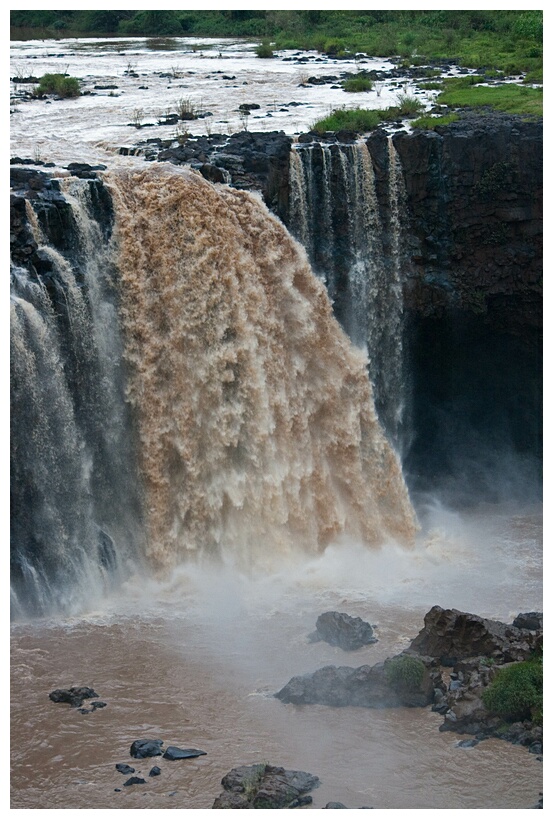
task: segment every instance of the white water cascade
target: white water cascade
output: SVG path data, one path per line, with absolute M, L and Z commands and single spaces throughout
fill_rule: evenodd
M 389 136 L 385 204 L 378 200 L 372 157 L 364 140 L 351 144 L 296 144 L 291 153 L 290 176 L 290 230 L 305 246 L 316 273 L 326 283 L 338 319 L 354 343 L 368 350 L 369 370 L 379 416 L 392 442 L 401 451 L 406 433 L 407 378 L 403 350 L 402 246 L 401 241 L 402 224 L 405 219 L 405 192 L 400 159 Z

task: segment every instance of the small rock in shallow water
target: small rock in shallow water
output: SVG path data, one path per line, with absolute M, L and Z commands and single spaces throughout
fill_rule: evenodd
M 140 777 L 135 776 L 131 776 L 124 784 L 124 786 L 131 786 L 137 784 L 145 784 L 146 780 Z
M 479 740 L 475 739 L 466 739 L 468 740 L 463 740 L 457 743 L 456 747 L 463 748 L 470 748 L 475 747 L 478 743 L 479 745 Z
M 161 773 L 161 769 L 157 766 L 155 766 L 150 770 L 149 775 L 151 777 L 159 776 Z
M 115 766 L 116 770 L 125 775 L 131 774 L 135 772 L 134 768 L 125 763 L 117 763 Z
M 164 759 L 174 760 L 198 757 L 202 755 L 206 755 L 208 753 L 201 750 L 195 749 L 182 749 L 175 746 L 168 746 L 163 756 Z
M 325 809 L 347 809 L 347 808 L 343 803 L 337 802 L 330 802 L 325 805 Z

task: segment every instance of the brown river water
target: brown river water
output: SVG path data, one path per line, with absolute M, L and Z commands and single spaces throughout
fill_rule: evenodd
M 316 558 L 296 559 L 271 576 L 246 575 L 229 567 L 189 566 L 175 570 L 164 582 L 136 576 L 113 599 L 100 602 L 97 610 L 74 618 L 12 624 L 11 808 L 21 809 L 209 809 L 221 789 L 221 777 L 235 765 L 265 762 L 316 774 L 322 781 L 307 809 L 320 809 L 329 801 L 341 801 L 350 808 L 401 809 L 531 809 L 542 789 L 542 764 L 527 750 L 499 740 L 487 740 L 470 749 L 456 747 L 462 736 L 438 731 L 443 718 L 427 709 L 373 709 L 285 705 L 271 696 L 293 676 L 329 664 L 354 666 L 376 662 L 405 648 L 422 626 L 424 614 L 435 603 L 509 621 L 517 612 L 541 607 L 541 511 L 534 507 L 523 510 L 485 508 L 464 516 L 434 508 L 414 551 L 391 547 L 373 551 L 345 543 Z M 320 612 L 336 608 L 374 623 L 379 642 L 353 653 L 306 639 Z M 193 760 L 132 760 L 128 751 L 133 740 L 158 737 L 168 745 L 200 748 L 208 754 Z M 86 715 L 48 699 L 50 690 L 73 685 L 91 685 L 108 707 Z M 122 787 L 127 778 L 115 770 L 115 763 L 131 763 L 147 784 Z M 156 762 L 163 773 L 154 779 L 147 775 Z

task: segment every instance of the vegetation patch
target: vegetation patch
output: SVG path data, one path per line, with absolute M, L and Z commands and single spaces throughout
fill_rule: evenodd
M 41 97 L 50 94 L 54 94 L 63 98 L 72 98 L 81 95 L 79 79 L 63 74 L 45 74 L 40 78 L 38 87 L 35 91 L 36 96 Z
M 312 130 L 319 134 L 328 131 L 351 130 L 361 133 L 373 130 L 377 127 L 382 120 L 381 112 L 377 110 L 365 109 L 355 109 L 351 110 L 341 109 L 336 109 L 328 116 L 318 121 L 312 126 Z
M 464 77 L 463 80 L 451 79 L 445 81 L 445 90 L 439 95 L 437 102 L 453 108 L 458 107 L 489 107 L 495 110 L 516 114 L 543 116 L 543 90 L 539 88 L 533 88 L 512 83 L 490 86 L 469 84 Z
M 541 658 L 514 664 L 500 670 L 488 688 L 484 690 L 482 697 L 485 707 L 493 713 L 511 722 L 523 720 L 532 718 L 534 722 L 541 723 L 543 718 L 543 666 Z
M 424 130 L 434 130 L 438 127 L 442 126 L 446 126 L 460 119 L 459 113 L 452 113 L 442 116 L 423 116 L 412 122 L 412 127 Z
M 425 668 L 424 664 L 420 659 L 406 655 L 401 655 L 391 659 L 385 663 L 385 673 L 388 684 L 399 693 L 412 693 L 418 691 L 423 681 Z
M 266 59 L 274 57 L 274 52 L 269 42 L 268 41 L 264 41 L 255 49 L 257 57 Z
M 352 77 L 347 79 L 342 82 L 342 86 L 343 90 L 350 93 L 367 92 L 372 90 L 373 86 L 372 80 L 369 77 L 360 76 L 356 77 Z
M 160 36 L 194 35 L 212 37 L 243 37 L 276 43 L 276 48 L 315 49 L 334 57 L 361 52 L 371 56 L 404 58 L 405 64 L 420 65 L 437 60 L 453 60 L 468 67 L 496 68 L 508 73 L 534 72 L 542 69 L 543 14 L 540 10 L 297 10 L 173 10 L 169 11 L 117 10 L 74 11 L 11 10 L 11 27 L 42 29 L 40 36 L 54 36 L 60 31 L 75 34 L 104 34 Z

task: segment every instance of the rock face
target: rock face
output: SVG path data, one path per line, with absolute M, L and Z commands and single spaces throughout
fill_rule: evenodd
M 322 613 L 317 619 L 315 632 L 308 637 L 311 642 L 324 641 L 331 645 L 340 647 L 345 650 L 355 650 L 363 646 L 377 642 L 370 624 L 357 617 L 352 617 L 347 614 L 334 611 Z
M 440 683 L 440 675 L 438 665 L 431 660 L 421 661 L 421 679 L 411 686 L 394 685 L 390 675 L 392 659 L 372 666 L 364 665 L 357 668 L 329 666 L 324 667 L 310 674 L 293 677 L 275 696 L 284 703 L 303 704 L 322 704 L 336 707 L 353 706 L 372 708 L 411 706 L 422 707 L 433 702 L 434 690 Z
M 453 609 L 444 609 L 435 605 L 424 618 L 424 627 L 411 644 L 409 651 L 438 658 L 443 666 L 455 666 L 458 661 L 473 657 L 488 657 L 502 663 L 517 662 L 528 659 L 541 643 L 541 636 L 526 629 L 483 618 Z
M 304 795 L 320 784 L 317 776 L 301 771 L 293 771 L 266 764 L 243 766 L 232 769 L 222 780 L 224 791 L 214 800 L 213 809 L 287 809 L 311 803 L 311 797 Z

